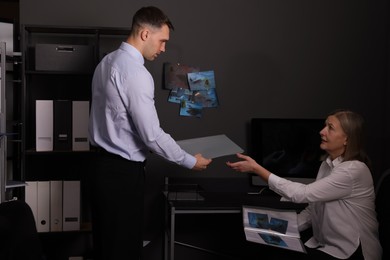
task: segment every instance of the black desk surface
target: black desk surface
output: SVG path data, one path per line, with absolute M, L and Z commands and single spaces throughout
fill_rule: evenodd
M 230 257 L 226 259 L 250 259 L 261 256 L 265 256 L 274 248 L 247 241 L 243 230 L 242 218 L 242 214 L 195 214 L 185 214 L 185 211 L 192 213 L 191 210 L 207 213 L 208 209 L 211 213 L 215 210 L 221 210 L 221 213 L 226 210 L 242 212 L 242 206 L 254 206 L 301 211 L 308 204 L 299 204 L 288 202 L 280 201 L 281 197 L 266 186 L 262 187 L 254 187 L 250 185 L 244 180 L 230 179 L 187 179 L 178 181 L 175 183 L 181 185 L 185 184 L 184 192 L 191 192 L 199 194 L 204 199 L 198 200 L 168 200 L 168 190 L 171 192 L 181 192 L 184 190 L 168 189 L 175 186 L 174 181 L 168 183 L 173 185 L 165 185 L 164 189 L 169 207 L 174 207 L 176 211 L 181 210 L 186 216 L 175 219 L 176 231 L 175 238 L 176 244 L 183 245 L 201 250 L 217 252 Z M 261 191 L 265 187 L 266 188 L 259 194 L 247 194 Z M 196 188 L 191 190 L 191 186 Z
M 247 241 L 244 233 L 242 219 L 242 206 L 254 206 L 301 211 L 307 204 L 298 204 L 290 202 L 281 202 L 279 195 L 263 193 L 259 195 L 252 195 L 242 192 L 214 192 L 206 191 L 200 193 L 204 198 L 204 200 L 192 201 L 177 201 L 169 200 L 170 206 L 175 208 L 176 214 L 178 210 L 183 210 L 179 213 L 185 214 L 185 217 L 176 218 L 175 223 L 175 227 L 177 231 L 175 234 L 175 243 L 182 246 L 188 247 L 220 256 L 218 259 L 255 259 L 261 256 L 272 255 L 278 253 L 285 254 L 287 250 L 280 249 L 275 251 L 275 248 Z M 234 214 L 206 214 L 209 213 L 217 213 L 218 209 L 222 213 L 227 210 L 232 210 Z M 193 214 L 193 210 L 203 214 Z M 299 257 L 301 253 L 295 253 Z M 177 257 L 180 258 L 180 252 Z M 193 253 L 195 251 L 188 251 Z
M 208 209 L 220 209 L 233 210 L 242 209 L 242 205 L 265 207 L 283 209 L 292 209 L 301 210 L 308 204 L 298 204 L 290 202 L 280 201 L 281 196 L 269 189 L 268 186 L 257 186 L 251 185 L 249 178 L 170 178 L 166 180 L 166 184 L 162 189 L 166 191 L 166 195 L 173 192 L 196 192 L 205 199 L 203 200 L 170 200 L 171 205 L 177 209 L 191 209 L 195 210 Z
M 304 208 L 307 204 L 299 204 L 290 202 L 280 201 L 281 197 L 272 191 L 267 190 L 259 194 L 249 194 L 246 192 L 222 192 L 204 191 L 200 191 L 197 193 L 205 199 L 199 200 L 170 200 L 171 206 L 178 210 L 241 210 L 243 205 L 250 206 L 267 207 L 271 208 L 282 209 L 291 209 L 300 210 Z

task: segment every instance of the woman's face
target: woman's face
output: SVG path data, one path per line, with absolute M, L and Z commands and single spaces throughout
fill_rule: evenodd
M 345 152 L 345 148 L 347 144 L 347 136 L 344 132 L 341 126 L 339 121 L 336 116 L 331 115 L 327 119 L 325 123 L 325 127 L 320 131 L 321 141 L 320 148 L 324 150 L 329 154 L 332 159 L 334 159 L 341 155 Z

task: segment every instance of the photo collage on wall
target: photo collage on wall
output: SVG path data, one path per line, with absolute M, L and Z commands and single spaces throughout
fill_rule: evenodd
M 180 104 L 180 109 L 179 116 L 201 117 L 204 108 L 212 108 L 218 106 L 218 101 L 216 91 L 216 89 L 214 70 L 202 71 L 199 68 L 177 63 L 164 63 L 164 88 L 170 90 L 168 102 Z

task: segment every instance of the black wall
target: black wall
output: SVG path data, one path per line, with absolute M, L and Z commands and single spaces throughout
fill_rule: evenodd
M 369 126 L 368 137 L 368 147 L 376 162 L 376 169 L 381 170 L 389 166 L 382 157 L 381 146 L 385 140 L 384 127 L 390 115 L 385 101 L 389 98 L 388 85 L 388 38 L 389 34 L 387 1 L 312 1 L 308 0 L 292 1 L 266 1 L 250 0 L 227 3 L 222 6 L 216 1 L 198 1 L 191 3 L 180 1 L 98 1 L 20 0 L 20 24 L 82 26 L 129 27 L 133 13 L 141 6 L 157 5 L 169 15 L 177 29 L 172 33 L 167 52 L 152 63 L 147 64 L 156 80 L 156 103 L 163 128 L 177 139 L 224 133 L 244 148 L 248 145 L 247 125 L 251 117 L 323 117 L 333 109 L 343 107 L 354 109 L 364 115 Z M 203 70 L 214 69 L 216 76 L 217 90 L 221 107 L 205 110 L 202 119 L 178 117 L 178 106 L 167 102 L 168 91 L 162 89 L 162 65 L 165 61 L 185 63 L 199 67 Z M 228 174 L 223 166 L 219 172 L 214 171 L 215 164 L 206 174 Z M 181 171 L 175 167 L 172 171 Z
M 321 1 L 303 0 L 291 1 L 275 0 L 271 1 L 253 0 L 223 2 L 217 1 L 186 1 L 168 0 L 164 1 L 82 0 L 20 0 L 20 24 L 46 25 L 130 27 L 132 14 L 142 6 L 155 5 L 164 10 L 170 17 L 175 27 L 165 53 L 152 63 L 146 63 L 155 79 L 156 91 L 156 104 L 163 129 L 177 139 L 183 139 L 224 133 L 247 151 L 249 144 L 248 125 L 252 117 L 324 118 L 327 113 L 337 108 L 350 108 L 362 114 L 367 122 L 367 149 L 374 162 L 374 176 L 378 175 L 389 166 L 389 152 L 387 148 L 390 144 L 388 134 L 390 130 L 389 81 L 389 8 L 386 0 L 370 1 Z M 168 92 L 162 88 L 162 64 L 167 61 L 199 66 L 203 70 L 215 70 L 216 85 L 220 107 L 204 110 L 202 119 L 179 117 L 178 105 L 167 102 Z M 205 172 L 195 173 L 171 164 L 152 155 L 148 163 L 149 197 L 155 193 L 162 181 L 162 176 L 189 176 L 247 178 L 244 174 L 233 173 L 224 164 L 230 157 L 215 159 L 211 167 Z M 152 205 L 153 198 L 149 198 Z

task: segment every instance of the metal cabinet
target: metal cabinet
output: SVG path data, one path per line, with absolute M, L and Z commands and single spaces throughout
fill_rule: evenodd
M 0 126 L 0 203 L 20 196 L 21 192 L 15 192 L 13 188 L 25 186 L 23 180 L 21 173 L 21 135 L 20 129 L 21 85 L 20 73 L 21 55 L 17 53 L 13 55 L 7 55 L 7 47 L 5 42 L 1 42 L 0 45 Z

